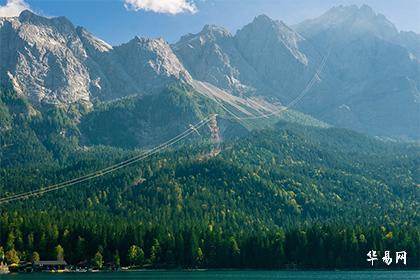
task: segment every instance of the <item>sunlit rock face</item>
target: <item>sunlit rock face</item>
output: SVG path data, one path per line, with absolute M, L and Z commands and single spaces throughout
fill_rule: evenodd
M 20 93 L 26 95 L 33 101 L 58 104 L 65 103 L 71 103 L 79 101 L 89 102 L 89 88 L 91 81 L 88 70 L 84 63 L 87 58 L 87 54 L 79 37 L 73 25 L 66 19 L 61 17 L 49 19 L 38 16 L 28 11 L 24 11 L 18 18 L 4 18 L 0 20 L 0 40 L 1 44 L 0 61 L 0 80 L 3 85 L 10 81 L 16 90 Z
M 81 27 L 75 27 L 65 17 L 47 18 L 25 11 L 15 18 L 0 18 L 0 86 L 12 86 L 18 93 L 27 97 L 35 105 L 45 103 L 66 106 L 76 103 L 92 104 L 94 99 L 111 100 L 133 95 L 151 95 L 159 93 L 167 86 L 174 83 L 188 84 L 194 86 L 206 84 L 216 92 L 222 90 L 229 99 L 242 98 L 261 98 L 280 105 L 294 104 L 294 108 L 330 124 L 380 136 L 395 136 L 405 138 L 420 138 L 419 122 L 420 90 L 420 35 L 413 32 L 401 32 L 381 14 L 377 14 L 369 6 L 337 6 L 317 18 L 308 20 L 291 27 L 262 14 L 233 34 L 222 27 L 207 24 L 200 33 L 184 35 L 176 44 L 170 45 L 162 39 L 135 38 L 120 46 L 111 46 Z M 324 70 L 317 75 L 321 61 L 329 54 Z M 312 83 L 312 87 L 302 96 L 305 88 Z
M 135 38 L 126 44 L 114 48 L 105 42 L 97 38 L 81 27 L 76 28 L 65 17 L 51 18 L 44 18 L 25 10 L 18 18 L 0 18 L 0 40 L 1 44 L 0 63 L 0 84 L 10 84 L 20 93 L 37 103 L 47 103 L 61 105 L 68 105 L 77 102 L 90 103 L 92 97 L 98 96 L 107 99 L 128 95 L 150 93 L 163 88 L 169 83 L 176 81 L 190 82 L 191 77 L 173 53 L 169 45 L 161 39 L 156 40 Z
M 241 55 L 236 45 L 234 36 L 224 28 L 212 25 L 206 25 L 200 33 L 196 34 L 189 34 L 184 36 L 175 44 L 172 47 L 177 55 L 192 75 L 196 79 L 208 82 L 220 88 L 228 91 L 236 95 L 250 94 L 254 93 L 259 82 L 257 73 L 247 61 Z

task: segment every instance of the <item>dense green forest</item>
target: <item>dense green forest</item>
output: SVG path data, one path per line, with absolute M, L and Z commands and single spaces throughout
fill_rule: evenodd
M 205 126 L 201 135 L 195 135 L 194 142 L 188 141 L 114 173 L 39 197 L 0 204 L 0 244 L 9 262 L 40 257 L 44 259 L 63 257 L 72 264 L 89 263 L 99 266 L 109 263 L 153 267 L 190 267 L 311 268 L 343 268 L 370 267 L 365 257 L 369 250 L 408 251 L 408 267 L 420 267 L 419 194 L 419 179 L 420 153 L 418 144 L 385 142 L 343 129 L 310 127 L 280 121 L 273 128 L 248 132 L 234 126 L 242 137 L 227 137 L 222 144 L 222 151 L 216 158 L 203 157 L 210 149 Z M 141 112 L 141 104 L 135 98 L 120 101 L 93 113 L 84 107 L 34 109 L 27 101 L 10 91 L 3 91 L 0 100 L 0 197 L 47 186 L 83 175 L 140 153 L 138 138 L 122 137 L 136 141 L 117 144 L 107 134 L 109 122 L 104 123 L 103 134 L 85 134 L 97 128 L 95 119 L 110 110 L 116 115 L 110 119 L 124 119 L 124 110 L 130 115 Z M 167 120 L 175 119 L 178 114 L 192 112 L 188 106 Z M 179 100 L 179 91 L 167 99 L 171 102 Z M 121 135 L 127 131 L 122 126 Z
M 0 221 L 2 226 L 2 237 L 7 260 L 11 263 L 19 259 L 29 260 L 34 258 L 34 252 L 43 259 L 60 259 L 60 255 L 72 264 L 85 266 L 90 264 L 94 266 L 109 265 L 130 265 L 139 267 L 168 268 L 258 268 L 262 269 L 299 268 L 322 268 L 326 269 L 339 268 L 346 269 L 370 267 L 370 263 L 366 261 L 368 251 L 376 249 L 382 257 L 384 250 L 390 250 L 393 254 L 397 251 L 405 250 L 408 255 L 406 266 L 393 264 L 390 268 L 418 268 L 419 252 L 418 248 L 420 240 L 418 230 L 408 226 L 398 226 L 390 227 L 326 225 L 315 224 L 269 230 L 262 227 L 253 230 L 245 228 L 239 231 L 234 231 L 210 224 L 206 228 L 199 225 L 186 225 L 176 230 L 172 230 L 167 227 L 154 225 L 137 220 L 89 212 L 69 212 L 58 215 L 44 212 L 23 211 L 2 214 Z M 375 267 L 385 267 L 380 258 Z M 99 254 L 102 261 L 95 260 Z

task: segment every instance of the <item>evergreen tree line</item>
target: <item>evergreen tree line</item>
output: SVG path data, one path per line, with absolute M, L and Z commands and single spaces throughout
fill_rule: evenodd
M 371 250 L 378 251 L 378 259 L 375 263 L 376 268 L 387 267 L 381 259 L 384 255 L 384 251 L 389 250 L 394 258 L 391 268 L 420 268 L 420 232 L 417 227 L 407 226 L 344 226 L 336 224 L 306 224 L 285 229 L 280 227 L 270 230 L 263 228 L 238 231 L 210 224 L 205 227 L 185 226 L 176 230 L 154 225 L 147 225 L 137 222 L 128 223 L 116 217 L 97 217 L 87 214 L 82 222 L 77 222 L 80 216 L 76 218 L 65 214 L 60 218 L 53 215 L 41 214 L 42 218 L 23 213 L 15 213 L 10 216 L 5 213 L 1 216 L 0 227 L 0 256 L 4 253 L 7 263 L 16 263 L 20 261 L 63 259 L 74 265 L 98 267 L 111 266 L 115 267 L 124 266 L 154 268 L 246 268 L 269 269 L 351 269 L 371 267 L 371 263 L 367 261 L 367 253 Z M 407 265 L 395 264 L 395 255 L 397 251 L 407 251 Z

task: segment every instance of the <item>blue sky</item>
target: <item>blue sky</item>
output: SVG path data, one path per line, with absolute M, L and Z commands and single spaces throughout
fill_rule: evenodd
M 382 13 L 402 30 L 409 30 L 420 33 L 420 0 L 267 0 L 0 0 L 0 16 L 7 1 L 11 2 L 6 13 L 13 12 L 13 5 L 26 5 L 36 13 L 47 16 L 66 16 L 76 25 L 82 25 L 97 36 L 114 45 L 126 42 L 136 35 L 148 37 L 162 37 L 171 42 L 175 42 L 182 34 L 199 32 L 205 24 L 209 23 L 223 26 L 232 32 L 250 22 L 257 15 L 264 13 L 275 19 L 280 19 L 289 24 L 294 24 L 306 19 L 318 16 L 333 6 L 354 4 L 359 5 L 366 4 L 370 6 L 376 11 Z

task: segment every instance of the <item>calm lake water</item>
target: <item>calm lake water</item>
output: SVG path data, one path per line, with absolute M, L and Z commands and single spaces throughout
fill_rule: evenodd
M 193 280 L 198 279 L 202 280 L 223 279 L 248 279 L 246 280 L 273 279 L 307 280 L 311 279 L 340 280 L 363 280 L 367 279 L 378 280 L 404 280 L 408 279 L 413 280 L 420 280 L 420 271 L 370 271 L 316 272 L 306 272 L 268 271 L 198 271 L 184 272 L 186 271 L 174 272 L 148 271 L 146 272 L 130 272 L 108 273 L 76 273 L 54 274 L 18 274 L 0 275 L 0 279 L 10 280 L 8 279 L 20 280 L 27 279 L 34 280 L 55 279 L 53 280 L 87 279 L 91 280 L 102 279 L 116 280 L 139 279 L 151 280 L 160 279 L 174 279 L 178 280 L 185 279 L 189 279 Z

